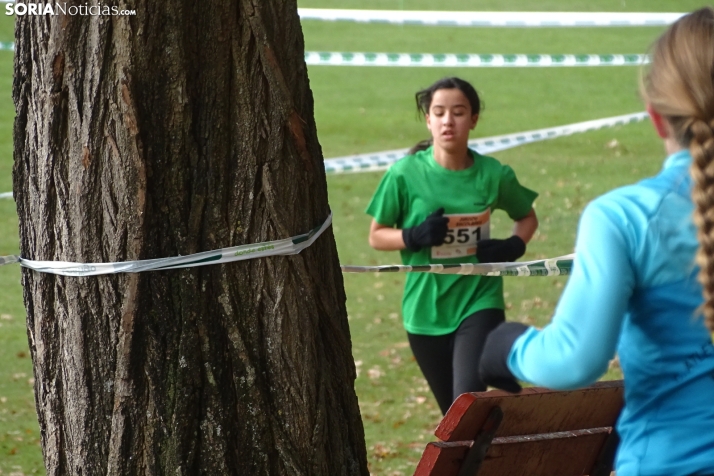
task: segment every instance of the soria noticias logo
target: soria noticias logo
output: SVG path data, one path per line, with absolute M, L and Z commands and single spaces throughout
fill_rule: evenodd
M 11 2 L 5 4 L 5 14 L 9 16 L 14 15 L 20 16 L 29 15 L 54 15 L 91 16 L 132 15 L 136 15 L 136 10 L 131 10 L 121 9 L 116 6 L 102 5 L 100 1 L 98 4 L 69 5 L 65 2 L 61 3 L 57 2 L 53 3 L 15 3 Z

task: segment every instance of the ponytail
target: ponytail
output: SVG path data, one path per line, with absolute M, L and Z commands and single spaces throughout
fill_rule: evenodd
M 420 151 L 426 150 L 427 149 L 433 145 L 433 139 L 426 139 L 428 140 L 423 140 L 419 142 L 413 146 L 408 150 L 407 155 L 412 155 Z

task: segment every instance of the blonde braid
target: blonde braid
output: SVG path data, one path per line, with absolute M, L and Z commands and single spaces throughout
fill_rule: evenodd
M 641 91 L 646 102 L 658 113 L 666 118 L 674 137 L 681 146 L 689 148 L 693 159 L 690 171 L 693 181 L 692 198 L 695 208 L 693 219 L 698 229 L 697 234 L 699 245 L 695 259 L 700 268 L 698 278 L 703 288 L 703 303 L 700 309 L 708 328 L 714 332 L 714 8 L 705 7 L 683 17 L 673 24 L 653 45 L 651 67 L 641 79 Z
M 692 196 L 695 206 L 694 221 L 698 229 L 697 237 L 700 245 L 696 255 L 696 261 L 700 268 L 698 278 L 703 288 L 704 303 L 701 308 L 707 327 L 714 332 L 714 136 L 713 123 L 709 123 L 699 120 L 693 120 L 688 129 L 691 135 L 691 141 L 689 147 L 693 160 L 690 171 L 694 182 Z

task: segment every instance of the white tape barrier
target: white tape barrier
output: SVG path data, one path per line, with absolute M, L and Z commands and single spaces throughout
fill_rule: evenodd
M 355 266 L 345 265 L 341 266 L 343 273 L 390 272 L 415 272 L 439 274 L 477 275 L 488 276 L 554 276 L 570 274 L 574 254 L 571 254 L 555 258 L 525 262 L 476 264 L 472 263 L 450 264 L 403 265 L 363 266 Z
M 522 145 L 560 137 L 638 122 L 645 120 L 648 116 L 646 112 L 636 113 L 582 122 L 550 128 L 473 140 L 469 141 L 469 147 L 474 149 L 482 155 L 486 155 Z M 357 155 L 324 160 L 326 173 L 346 173 L 376 171 L 384 170 L 405 156 L 408 149 L 396 150 Z
M 581 55 L 561 54 L 552 55 L 540 54 L 474 54 L 382 53 L 344 52 L 305 52 L 305 60 L 307 65 L 325 66 L 376 66 L 399 67 L 490 67 L 494 68 L 515 67 L 559 67 L 598 66 L 636 66 L 649 63 L 648 55 L 632 54 Z
M 13 197 L 13 192 L 3 192 L 5 193 L 0 193 L 0 199 L 12 199 Z
M 392 272 L 415 272 L 439 274 L 477 275 L 488 276 L 554 276 L 567 275 L 571 273 L 574 254 L 549 259 L 524 262 L 475 264 L 471 263 L 452 264 L 402 265 L 360 266 L 342 265 L 341 269 L 343 273 Z M 220 259 L 204 259 L 198 264 L 192 264 L 158 267 L 150 269 L 118 269 L 118 265 L 129 265 L 160 260 L 152 260 L 121 263 L 88 264 L 57 262 L 40 262 L 25 260 L 15 256 L 8 256 L 0 257 L 0 266 L 19 262 L 23 266 L 28 267 L 37 271 L 68 276 L 87 276 L 125 272 L 135 272 L 155 270 L 163 270 L 222 263 L 280 254 L 295 254 L 302 250 L 292 252 L 274 253 L 260 255 L 257 253 L 237 259 L 226 260 Z M 323 230 L 321 229 L 312 236 L 303 249 L 313 242 Z M 219 253 L 217 251 L 182 257 L 187 258 L 205 254 Z M 269 243 L 262 243 L 263 248 Z
M 29 260 L 15 256 L 8 256 L 0 257 L 0 266 L 18 262 L 23 266 L 41 272 L 69 276 L 90 276 L 119 273 L 130 273 L 176 269 L 239 261 L 270 256 L 298 254 L 314 242 L 332 222 L 332 214 L 330 214 L 323 224 L 307 233 L 286 239 L 247 245 L 238 246 L 184 256 L 133 261 L 106 263 L 84 263 L 53 261 L 39 261 Z
M 14 51 L 15 49 L 15 44 L 10 42 L 0 42 L 0 51 L 4 51 L 2 50 L 9 51 Z
M 420 25 L 494 27 L 612 27 L 635 26 L 660 26 L 669 25 L 685 14 L 683 13 L 615 12 L 491 12 L 372 10 L 328 9 L 300 8 L 298 10 L 301 20 L 348 21 L 367 23 L 409 24 Z

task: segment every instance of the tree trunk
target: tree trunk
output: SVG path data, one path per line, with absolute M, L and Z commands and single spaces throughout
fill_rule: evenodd
M 104 2 L 100 5 L 136 10 L 136 16 L 82 15 L 17 16 L 14 97 L 17 113 L 14 132 L 14 186 L 20 222 L 21 253 L 24 258 L 92 263 L 168 257 L 301 235 L 323 222 L 329 214 L 325 177 L 304 58 L 303 39 L 295 0 L 145 0 Z M 22 277 L 44 460 L 48 475 L 252 475 L 275 474 L 313 475 L 368 474 L 362 424 L 353 384 L 355 379 L 342 278 L 331 229 L 298 256 L 266 258 L 180 270 L 90 277 L 65 277 L 23 270 Z

